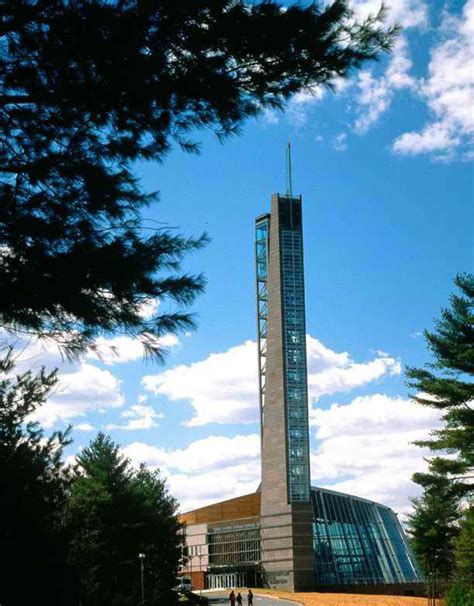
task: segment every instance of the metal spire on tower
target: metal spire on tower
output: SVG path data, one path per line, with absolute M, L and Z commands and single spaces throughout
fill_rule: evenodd
M 287 164 L 286 168 L 287 192 L 287 196 L 291 198 L 292 196 L 292 179 L 291 156 L 291 144 L 292 143 L 288 142 L 287 149 Z

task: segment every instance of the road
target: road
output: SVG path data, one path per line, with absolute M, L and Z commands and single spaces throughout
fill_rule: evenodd
M 256 595 L 254 592 L 254 606 L 295 606 L 296 602 L 266 596 Z M 230 590 L 221 592 L 219 591 L 205 591 L 201 592 L 209 599 L 209 606 L 229 606 L 229 601 L 228 597 Z M 247 594 L 242 592 L 243 599 L 242 606 L 247 606 Z

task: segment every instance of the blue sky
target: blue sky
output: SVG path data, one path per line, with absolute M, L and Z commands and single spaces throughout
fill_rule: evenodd
M 50 347 L 31 342 L 25 355 L 39 364 L 60 365 L 60 387 L 37 416 L 49 429 L 75 425 L 71 456 L 100 430 L 107 430 L 133 460 L 160 467 L 184 510 L 254 490 L 259 481 L 253 240 L 254 216 L 268 210 L 271 194 L 285 190 L 285 149 L 288 139 L 293 143 L 293 190 L 303 196 L 313 482 L 381 501 L 404 514 L 417 488 L 410 482 L 411 473 L 423 468 L 423 451 L 409 444 L 438 423 L 436 414 L 410 403 L 403 380 L 403 365 L 420 365 L 429 359 L 420 331 L 431 326 L 453 290 L 452 279 L 457 272 L 473 270 L 473 240 L 472 103 L 474 2 L 391 0 L 389 16 L 406 26 L 392 56 L 365 67 L 345 83 L 337 83 L 338 94 L 320 90 L 297 95 L 283 114 L 270 112 L 244 125 L 242 135 L 221 145 L 210 133 L 195 133 L 203 152 L 197 157 L 174 150 L 162 164 L 140 164 L 136 169 L 146 189 L 160 191 L 161 203 L 147 210 L 147 216 L 191 236 L 206 231 L 212 240 L 207 248 L 184 261 L 185 270 L 205 273 L 209 285 L 192 309 L 198 316 L 197 332 L 164 339 L 169 352 L 164 366 L 143 363 L 139 346 L 127 338 L 114 341 L 120 355 L 106 355 L 101 362 L 92 356 L 72 365 L 64 364 Z M 378 8 L 377 1 L 353 3 L 361 13 Z

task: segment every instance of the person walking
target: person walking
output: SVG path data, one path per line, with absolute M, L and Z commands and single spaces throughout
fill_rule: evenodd
M 248 603 L 248 606 L 253 606 L 253 594 L 250 588 L 248 591 L 247 599 Z
M 236 599 L 234 591 L 232 590 L 230 594 L 229 593 L 229 598 L 230 606 L 235 606 L 235 603 Z
M 236 599 L 237 603 L 238 606 L 242 606 L 242 596 L 240 592 L 239 591 Z

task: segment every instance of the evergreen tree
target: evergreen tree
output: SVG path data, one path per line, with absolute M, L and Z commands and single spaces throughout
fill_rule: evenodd
M 449 457 L 439 456 L 432 460 L 431 468 L 433 472 L 441 474 L 463 486 L 465 495 L 473 491 L 474 467 L 474 276 L 470 274 L 460 274 L 455 279 L 455 283 L 462 293 L 451 295 L 451 308 L 442 310 L 442 319 L 437 321 L 434 332 L 424 331 L 425 338 L 435 360 L 424 368 L 408 368 L 406 373 L 409 380 L 408 385 L 418 391 L 411 397 L 418 403 L 442 411 L 443 428 L 432 431 L 430 439 L 417 442 L 419 446 L 426 446 L 432 450 L 449 453 Z
M 140 496 L 143 504 L 139 523 L 136 530 L 142 551 L 146 555 L 145 566 L 145 582 L 147 601 L 153 604 L 165 604 L 174 603 L 175 599 L 172 589 L 176 584 L 177 575 L 183 551 L 181 528 L 177 515 L 178 502 L 169 495 L 164 482 L 158 471 L 151 471 L 142 465 L 134 477 L 134 488 Z
M 423 492 L 421 497 L 413 499 L 413 512 L 408 518 L 408 530 L 412 537 L 412 545 L 419 563 L 426 578 L 432 575 L 436 581 L 451 579 L 455 567 L 454 540 L 459 534 L 458 522 L 459 518 L 460 488 L 458 484 L 454 483 L 443 474 L 435 471 L 430 467 L 430 472 L 426 474 L 415 474 L 413 480 L 423 487 Z
M 470 505 L 464 510 L 460 522 L 460 531 L 455 543 L 456 577 L 459 583 L 472 589 L 473 593 L 472 597 L 474 598 L 474 503 L 471 501 Z
M 120 452 L 119 447 L 107 436 L 101 433 L 78 455 L 78 466 L 72 488 L 68 508 L 67 521 L 71 536 L 69 560 L 80 580 L 80 601 L 85 606 L 119 606 L 138 603 L 140 596 L 140 580 L 138 554 L 145 553 L 145 583 L 147 603 L 172 603 L 175 597 L 171 590 L 175 582 L 181 550 L 180 536 L 178 532 L 179 525 L 176 514 L 177 504 L 167 491 L 157 472 L 150 472 L 143 468 L 137 472 Z
M 422 497 L 414 500 L 414 511 L 409 521 L 415 551 L 426 574 L 430 572 L 444 579 L 449 579 L 467 570 L 461 554 L 468 552 L 470 526 L 469 515 L 464 521 L 460 532 L 460 504 L 473 493 L 474 449 L 474 277 L 470 274 L 460 274 L 454 280 L 461 293 L 451 295 L 451 308 L 443 310 L 441 320 L 437 321 L 434 332 L 424 331 L 425 338 L 435 360 L 424 368 L 407 368 L 408 385 L 418 391 L 411 397 L 418 403 L 442 411 L 443 427 L 433 430 L 429 439 L 417 442 L 418 445 L 427 447 L 440 455 L 430 459 L 428 473 L 415 474 L 413 478 L 423 489 Z
M 4 606 L 16 606 L 20 604 L 48 604 L 52 606 L 74 604 L 70 573 L 66 566 L 66 545 L 62 525 L 62 518 L 69 480 L 68 474 L 61 461 L 63 449 L 69 442 L 67 433 L 55 433 L 47 439 L 38 424 L 29 421 L 29 416 L 44 403 L 57 381 L 55 373 L 46 373 L 43 369 L 37 376 L 30 372 L 14 375 L 14 361 L 10 350 L 0 361 L 0 602 Z
M 179 266 L 183 255 L 204 245 L 205 238 L 188 239 L 143 218 L 142 212 L 157 196 L 144 192 L 131 171 L 134 160 L 162 160 L 173 141 L 189 152 L 199 148 L 188 136 L 198 128 L 213 129 L 221 139 L 238 131 L 243 121 L 267 108 L 282 108 L 294 92 L 319 86 L 332 87 L 335 81 L 390 48 L 398 28 L 383 28 L 380 14 L 357 24 L 344 0 L 325 5 L 315 3 L 283 7 L 273 0 L 248 3 L 231 0 L 73 0 L 12 0 L 2 4 L 0 70 L 0 297 L 0 324 L 13 331 L 31 332 L 57 340 L 69 356 L 83 352 L 99 333 L 124 333 L 141 339 L 149 353 L 160 355 L 158 336 L 193 324 L 190 314 L 172 304 L 188 305 L 203 288 L 203 278 L 182 273 Z M 143 306 L 155 299 L 172 303 L 150 317 L 143 315 Z

